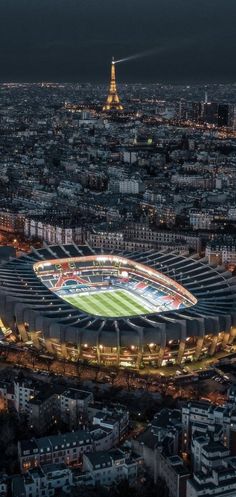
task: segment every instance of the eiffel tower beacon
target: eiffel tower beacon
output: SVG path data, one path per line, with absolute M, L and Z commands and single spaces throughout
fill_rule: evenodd
M 123 106 L 121 105 L 119 97 L 117 93 L 116 83 L 116 79 L 115 64 L 114 57 L 112 57 L 111 66 L 111 77 L 108 96 L 107 97 L 106 103 L 103 107 L 103 111 L 121 111 L 123 110 Z

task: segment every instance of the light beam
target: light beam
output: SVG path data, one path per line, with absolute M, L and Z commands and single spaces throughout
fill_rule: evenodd
M 165 50 L 165 48 L 163 47 L 155 47 L 150 49 L 134 54 L 129 56 L 121 59 L 115 60 L 115 64 L 126 62 L 144 57 L 151 56 L 151 55 L 159 53 Z

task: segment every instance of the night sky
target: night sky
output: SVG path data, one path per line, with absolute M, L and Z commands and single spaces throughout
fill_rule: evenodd
M 137 52 L 157 47 L 157 51 L 149 56 L 119 65 L 119 80 L 130 82 L 168 82 L 172 83 L 211 82 L 236 82 L 236 0 L 0 0 L 0 81 L 49 81 L 107 82 L 108 67 L 112 54 L 117 58 L 123 58 Z

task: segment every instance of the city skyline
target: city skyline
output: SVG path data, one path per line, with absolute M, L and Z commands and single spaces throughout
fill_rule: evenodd
M 116 0 L 111 3 L 106 0 L 98 3 L 92 0 L 87 1 L 59 0 L 23 1 L 9 0 L 1 3 L 0 42 L 2 48 L 0 57 L 1 69 L 0 81 L 51 81 L 106 82 L 109 65 L 112 55 L 119 59 L 131 56 L 136 53 L 150 51 L 148 56 L 119 65 L 119 81 L 133 82 L 138 81 L 151 82 L 155 81 L 175 83 L 202 82 L 236 82 L 236 71 L 234 65 L 234 49 L 235 45 L 234 20 L 236 12 L 235 2 L 228 0 L 222 9 L 222 0 L 199 1 L 147 0 L 144 5 L 141 0 Z
M 0 7 L 0 434 L 0 497 L 177 497 L 236 497 L 236 72 L 234 60 L 236 0 L 184 0 L 11 0 L 0 0 Z

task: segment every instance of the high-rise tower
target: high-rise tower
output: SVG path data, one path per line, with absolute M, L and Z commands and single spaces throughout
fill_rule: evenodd
M 116 81 L 115 64 L 114 57 L 112 57 L 111 68 L 111 77 L 108 96 L 106 102 L 106 103 L 103 107 L 103 111 L 107 111 L 114 110 L 119 111 L 123 110 L 123 107 L 120 102 L 118 94 L 117 95 Z

